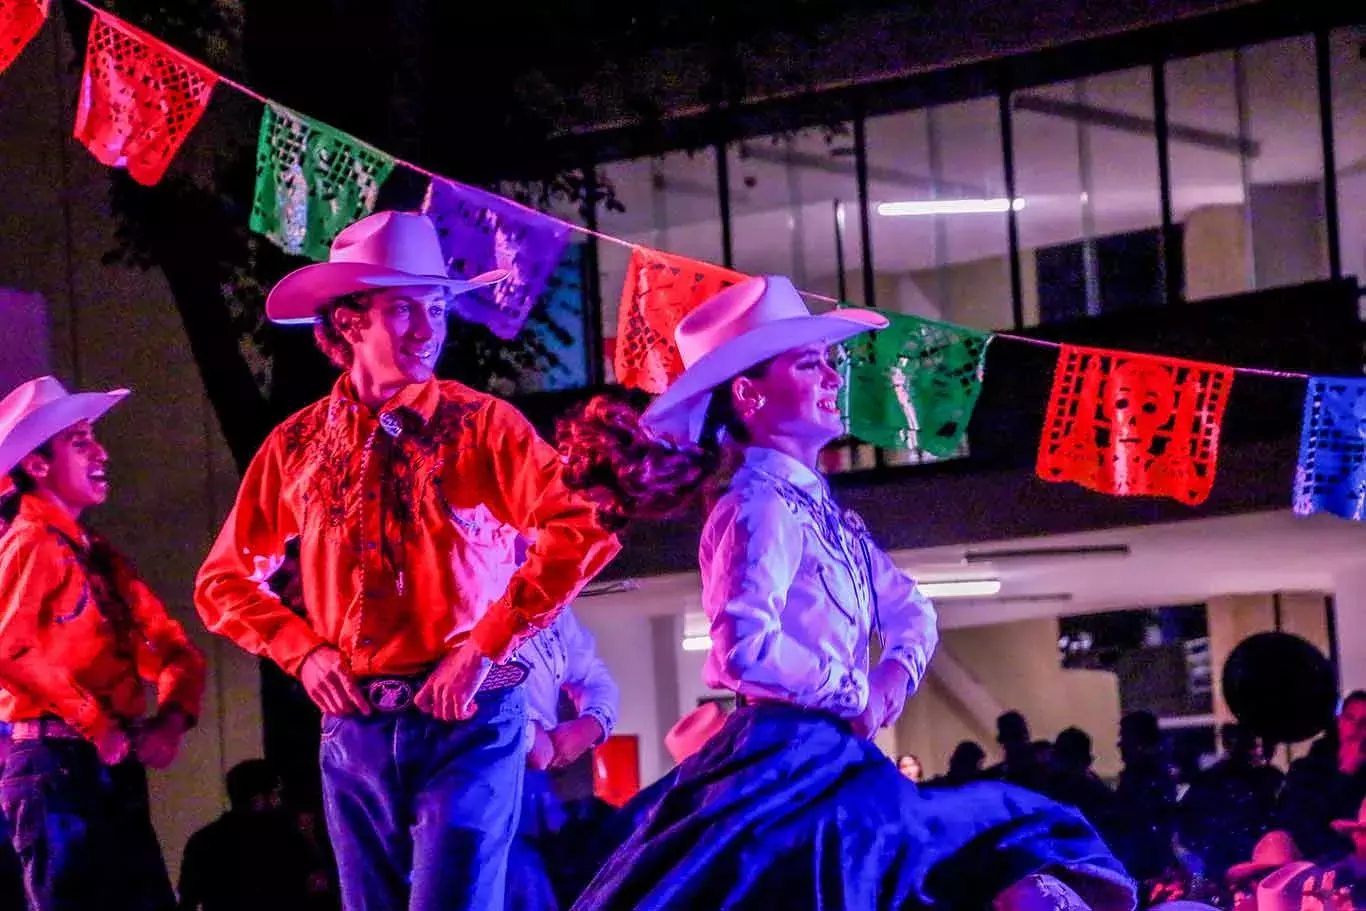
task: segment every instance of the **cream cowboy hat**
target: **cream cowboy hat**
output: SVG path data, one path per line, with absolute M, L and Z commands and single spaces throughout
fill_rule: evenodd
M 1319 878 L 1325 871 L 1309 861 L 1299 861 L 1282 867 L 1269 875 L 1260 882 L 1255 892 L 1255 907 L 1260 911 L 1300 911 L 1306 882 L 1310 877 Z
M 51 376 L 43 376 L 21 384 L 0 401 L 0 475 L 8 474 L 25 457 L 62 431 L 83 420 L 94 421 L 129 394 L 127 388 L 100 393 L 69 393 L 59 381 Z
M 643 421 L 652 432 L 671 435 L 678 441 L 699 441 L 712 391 L 747 370 L 786 351 L 819 343 L 832 345 L 863 332 L 884 328 L 889 323 L 885 317 L 867 310 L 837 310 L 817 315 L 811 314 L 801 296 L 789 279 L 779 276 L 761 276 L 737 283 L 704 302 L 681 320 L 675 331 L 676 344 L 686 369 L 646 410 Z
M 1302 856 L 1290 833 L 1284 830 L 1271 830 L 1261 837 L 1254 847 L 1251 859 L 1231 866 L 1227 870 L 1226 877 L 1231 882 L 1245 879 L 1301 860 Z
M 506 270 L 493 270 L 465 280 L 449 277 L 435 226 L 427 216 L 418 213 L 387 211 L 369 215 L 341 230 L 331 245 L 329 262 L 307 265 L 285 276 L 268 295 L 266 307 L 267 318 L 278 324 L 300 324 L 316 322 L 318 308 L 337 298 L 354 293 L 394 287 L 442 287 L 457 295 L 503 281 L 510 273 Z
M 680 764 L 702 748 L 709 739 L 723 728 L 725 721 L 725 713 L 716 702 L 705 702 L 679 720 L 668 732 L 665 737 L 666 747 L 676 764 Z

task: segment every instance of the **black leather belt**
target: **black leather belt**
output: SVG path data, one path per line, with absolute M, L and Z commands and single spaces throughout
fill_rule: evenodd
M 415 697 L 427 680 L 429 673 L 419 675 L 403 676 L 379 676 L 362 678 L 358 683 L 370 705 L 377 711 L 385 713 L 395 713 L 404 711 L 411 707 Z M 477 692 L 482 693 L 494 692 L 513 688 L 524 682 L 529 673 L 529 665 L 514 659 L 507 662 L 493 665 Z

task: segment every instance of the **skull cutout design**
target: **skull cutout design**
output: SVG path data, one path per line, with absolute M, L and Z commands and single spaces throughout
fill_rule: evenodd
M 1062 346 L 1037 465 L 1038 476 L 1051 481 L 1073 481 L 1092 490 L 1119 495 L 1161 495 L 1195 505 L 1207 498 L 1212 486 L 1219 427 L 1232 379 L 1232 369 L 1213 365 L 1118 352 Z
M 1139 361 L 1126 361 L 1117 365 L 1108 381 L 1114 447 L 1142 447 L 1146 450 L 1159 437 L 1159 433 L 1173 415 L 1176 393 L 1174 378 L 1170 370 L 1160 365 Z

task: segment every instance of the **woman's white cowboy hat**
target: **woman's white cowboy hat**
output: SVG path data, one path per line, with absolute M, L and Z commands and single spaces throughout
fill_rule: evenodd
M 707 741 L 724 727 L 725 713 L 716 702 L 705 702 L 679 720 L 668 732 L 665 737 L 666 747 L 676 764 L 680 764 L 703 747 Z
M 644 416 L 644 424 L 655 433 L 671 435 L 678 441 L 699 442 L 712 391 L 749 369 L 784 352 L 814 344 L 835 344 L 863 332 L 886 327 L 887 318 L 867 310 L 837 310 L 813 316 L 789 279 L 779 276 L 760 276 L 737 283 L 705 301 L 681 320 L 675 331 L 675 340 L 686 370 L 650 405 Z
M 270 320 L 281 325 L 316 322 L 318 308 L 340 297 L 365 291 L 397 287 L 443 287 L 455 295 L 498 283 L 509 275 L 508 270 L 493 270 L 465 280 L 449 277 L 435 226 L 427 216 L 418 213 L 387 211 L 370 215 L 344 228 L 332 243 L 328 262 L 308 265 L 285 276 L 268 295 L 265 309 Z
M 1284 830 L 1271 830 L 1261 837 L 1254 847 L 1250 860 L 1230 866 L 1225 875 L 1230 882 L 1236 882 L 1301 860 L 1302 856 L 1290 833 Z
M 83 420 L 94 421 L 129 394 L 129 389 L 120 389 L 99 393 L 69 393 L 59 381 L 51 376 L 43 376 L 21 384 L 0 401 L 0 475 L 8 474 L 25 457 L 62 431 Z

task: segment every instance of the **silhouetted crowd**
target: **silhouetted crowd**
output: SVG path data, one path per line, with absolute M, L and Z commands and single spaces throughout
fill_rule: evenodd
M 1283 773 L 1268 756 L 1275 748 L 1233 722 L 1219 728 L 1220 757 L 1202 769 L 1175 758 L 1155 715 L 1137 711 L 1122 717 L 1118 736 L 1122 767 L 1116 781 L 1105 781 L 1094 770 L 1093 738 L 1077 727 L 1066 728 L 1052 741 L 1032 739 L 1026 719 L 1018 712 L 1007 712 L 997 719 L 997 738 L 1004 760 L 985 768 L 986 752 L 978 743 L 962 742 L 953 751 L 945 774 L 922 782 L 923 787 L 957 786 L 976 780 L 1001 780 L 1034 790 L 1082 811 L 1142 886 L 1141 894 L 1148 905 L 1182 899 L 1201 901 L 1221 907 L 1255 908 L 1257 888 L 1275 873 L 1286 871 L 1286 889 L 1322 897 L 1323 908 L 1366 907 L 1366 692 L 1357 690 L 1344 699 L 1334 727 L 1323 734 Z M 908 777 L 919 778 L 920 760 L 907 754 L 898 763 Z

